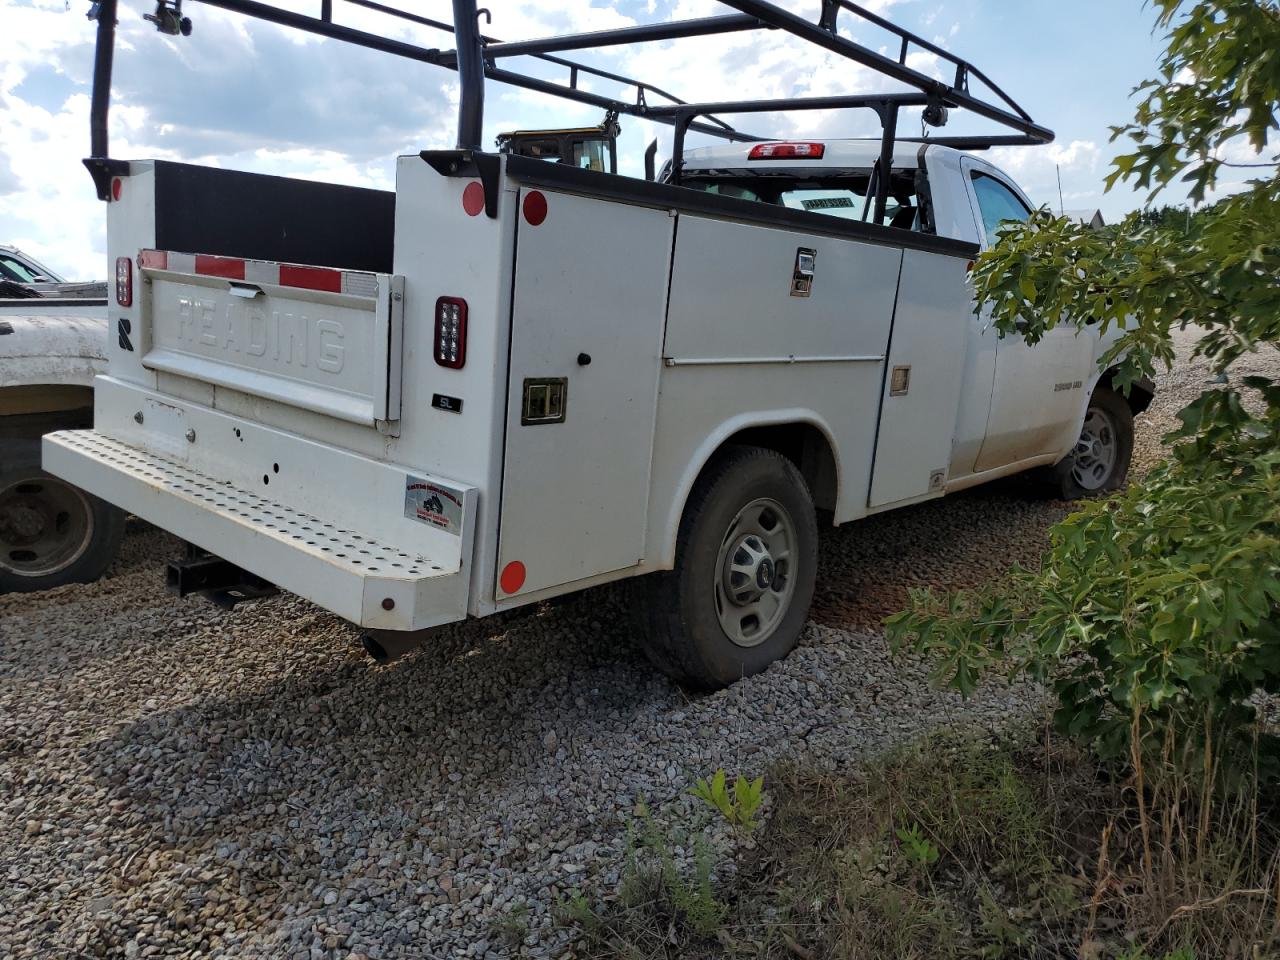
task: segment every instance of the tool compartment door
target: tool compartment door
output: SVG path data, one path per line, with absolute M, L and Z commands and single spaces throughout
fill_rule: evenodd
M 526 188 L 519 199 L 506 438 L 498 572 L 518 563 L 525 576 L 500 577 L 499 600 L 635 566 L 642 558 L 674 219 L 667 211 Z
M 884 386 L 869 504 L 872 510 L 900 502 L 942 495 L 948 479 L 969 336 L 976 335 L 967 280 L 967 260 L 921 251 L 906 251 L 902 266 Z

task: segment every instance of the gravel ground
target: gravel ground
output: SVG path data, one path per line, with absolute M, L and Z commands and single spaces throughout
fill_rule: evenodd
M 691 698 L 650 669 L 629 639 L 623 590 L 603 589 L 524 616 L 462 624 L 402 662 L 376 668 L 361 654 L 353 628 L 297 598 L 281 596 L 224 612 L 197 598 L 177 602 L 164 595 L 161 561 L 177 553 L 169 536 L 135 523 L 112 575 L 97 584 L 0 599 L 0 957 L 302 957 L 572 956 L 572 932 L 555 923 L 553 907 L 574 888 L 606 896 L 616 887 L 627 820 L 641 794 L 675 823 L 693 824 L 699 816 L 684 789 L 717 767 L 754 773 L 781 759 L 840 766 L 930 729 L 963 724 L 984 728 L 1034 721 L 1040 698 L 1032 687 L 991 687 L 967 704 L 929 687 L 921 664 L 890 659 L 876 623 L 901 605 L 907 585 L 960 586 L 998 575 L 1012 560 L 1034 561 L 1047 541 L 1046 529 L 1069 509 L 1012 481 L 852 525 L 824 536 L 818 598 L 801 647 L 785 662 L 724 692 Z M 1176 409 L 1202 389 L 1204 366 L 1186 364 L 1162 379 L 1157 405 L 1140 419 L 1136 469 L 1149 467 Z M 1280 376 L 1280 356 L 1273 351 L 1242 366 Z

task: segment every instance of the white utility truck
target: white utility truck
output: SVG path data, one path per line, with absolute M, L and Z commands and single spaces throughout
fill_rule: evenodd
M 734 15 L 506 44 L 478 34 L 474 0 L 454 0 L 456 50 L 422 49 L 335 24 L 328 3 L 317 19 L 246 0 L 209 0 L 218 6 L 458 70 L 461 81 L 459 148 L 400 157 L 394 194 L 158 161 L 128 162 L 107 158 L 104 123 L 115 3 L 101 3 L 91 171 L 107 205 L 113 283 L 108 373 L 96 380 L 96 426 L 45 437 L 46 469 L 188 540 L 192 555 L 169 568 L 172 589 L 240 598 L 279 586 L 367 628 L 366 647 L 384 659 L 424 640 L 432 628 L 628 577 L 641 577 L 644 642 L 656 663 L 687 684 L 713 688 L 762 669 L 796 644 L 814 591 L 819 521 L 841 524 L 1031 468 L 1049 468 L 1065 496 L 1112 489 L 1124 480 L 1132 445 L 1132 416 L 1150 392 L 1119 397 L 1098 365 L 1100 339 L 1063 327 L 1034 347 L 996 334 L 974 310 L 967 270 L 1003 220 L 1025 217 L 1032 205 L 1007 175 L 961 148 L 1052 139 L 973 66 L 843 0 L 827 0 L 816 23 L 759 0 L 732 0 Z M 636 101 L 610 100 L 577 86 L 580 71 L 634 84 L 551 52 L 755 29 L 782 29 L 914 88 L 913 92 L 689 105 L 638 82 Z M 673 158 L 661 176 L 643 181 L 576 165 L 569 150 L 555 161 L 478 150 L 485 77 L 673 124 Z M 777 141 L 731 127 L 717 115 L 842 107 L 874 110 L 885 132 L 877 141 Z M 899 112 L 916 108 L 934 126 L 961 108 L 1013 128 L 1014 135 L 907 141 L 895 135 Z M 889 59 L 842 36 L 836 17 L 852 15 L 901 39 L 901 57 Z M 925 48 L 956 68 L 955 83 L 940 82 L 905 66 L 911 47 Z M 504 66 L 519 56 L 572 67 L 568 85 Z M 721 136 L 730 145 L 684 150 L 689 130 Z M 154 19 L 163 27 L 182 11 L 164 0 Z

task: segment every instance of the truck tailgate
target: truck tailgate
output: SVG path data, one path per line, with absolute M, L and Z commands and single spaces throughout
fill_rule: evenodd
M 391 275 L 160 251 L 144 250 L 139 256 L 144 329 L 136 334 L 144 365 L 364 425 L 399 420 L 400 408 L 403 278 Z M 127 339 L 134 332 L 121 330 L 118 335 Z

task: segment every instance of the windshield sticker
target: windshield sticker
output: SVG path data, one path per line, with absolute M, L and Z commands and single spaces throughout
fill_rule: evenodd
M 463 508 L 461 492 L 421 478 L 406 475 L 404 516 L 442 530 L 455 536 L 461 536 Z
M 802 199 L 801 202 L 805 210 L 818 210 L 840 208 L 850 208 L 854 207 L 854 201 L 848 197 L 829 197 L 825 198 Z

